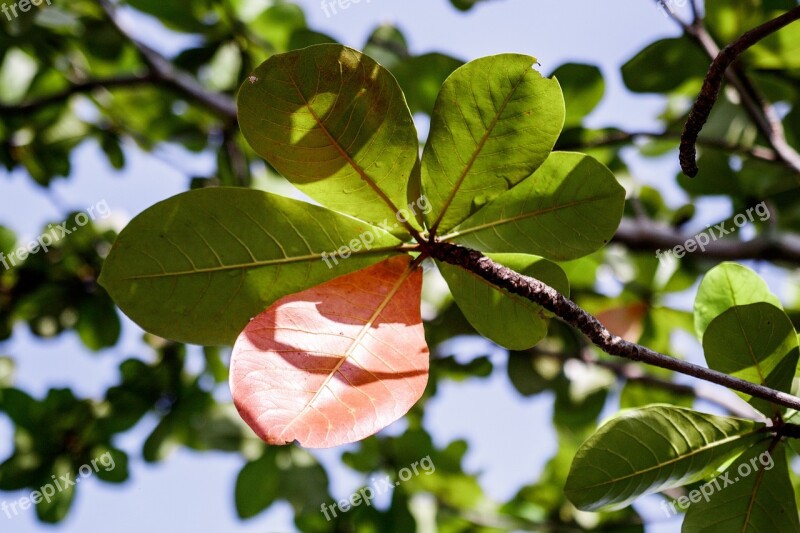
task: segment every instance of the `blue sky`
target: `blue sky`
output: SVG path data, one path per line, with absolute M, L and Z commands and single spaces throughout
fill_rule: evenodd
M 653 118 L 664 104 L 661 98 L 629 94 L 623 87 L 618 68 L 635 52 L 660 37 L 677 34 L 675 27 L 650 0 L 562 0 L 558 1 L 492 0 L 466 14 L 455 11 L 446 0 L 365 0 L 328 18 L 318 0 L 299 0 L 312 27 L 332 35 L 344 43 L 359 49 L 377 23 L 394 22 L 404 31 L 413 52 L 442 51 L 466 60 L 507 51 L 536 55 L 545 73 L 570 60 L 600 65 L 607 81 L 606 97 L 590 118 L 591 125 L 615 125 L 630 129 L 655 129 Z M 65 531 L 103 531 L 112 523 L 118 533 L 173 530 L 221 531 L 293 531 L 289 506 L 279 503 L 268 512 L 242 524 L 236 517 L 233 501 L 234 482 L 243 463 L 241 456 L 180 450 L 161 463 L 152 466 L 140 460 L 141 444 L 155 422 L 148 418 L 117 443 L 131 454 L 131 480 L 118 488 L 91 480 L 81 486 L 68 520 L 54 530 Z M 497 498 L 509 498 L 522 484 L 534 481 L 556 447 L 550 422 L 552 399 L 546 395 L 524 400 L 508 385 L 502 357 L 497 357 L 492 379 L 444 384 L 429 407 L 426 424 L 439 446 L 461 437 L 471 442 L 466 467 L 478 473 L 487 493 Z M 0 176 L 0 222 L 23 236 L 35 236 L 45 222 L 62 219 L 70 209 L 83 209 L 105 199 L 120 223 L 152 204 L 188 188 L 188 176 L 211 170 L 215 155 L 189 155 L 174 147 L 161 150 L 155 158 L 129 144 L 126 149 L 129 164 L 122 173 L 112 170 L 96 146 L 88 143 L 75 152 L 72 178 L 53 183 L 51 197 L 21 172 Z M 99 397 L 117 378 L 117 364 L 129 356 L 146 354 L 139 341 L 141 330 L 127 320 L 121 345 L 98 355 L 88 355 L 73 334 L 50 341 L 35 340 L 24 327 L 18 327 L 11 342 L 0 343 L 0 355 L 11 355 L 17 362 L 17 385 L 39 397 L 52 387 L 72 386 L 80 396 Z M 677 170 L 676 157 L 644 161 L 631 157 L 631 167 L 638 183 L 657 183 L 671 180 Z M 152 21 L 142 17 L 126 18 L 135 34 L 167 53 L 178 49 L 184 41 L 169 36 Z M 332 491 L 336 497 L 345 497 L 364 480 L 336 466 L 341 449 L 314 453 L 332 472 Z M 24 532 L 43 530 L 30 510 L 7 524 L 0 514 L 0 529 Z M 10 425 L 0 418 L 0 459 L 11 452 Z M 0 500 L 10 501 L 25 495 L 21 493 L 0 493 Z M 649 516 L 660 521 L 656 508 L 645 504 Z M 675 529 L 674 522 L 654 527 L 652 531 Z M 198 364 L 199 351 L 193 350 L 192 364 Z M 480 349 L 476 346 L 460 346 L 462 352 Z M 389 430 L 402 431 L 402 422 Z

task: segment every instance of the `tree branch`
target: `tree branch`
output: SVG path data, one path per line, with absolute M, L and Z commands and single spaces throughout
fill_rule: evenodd
M 800 410 L 800 398 L 737 378 L 711 369 L 676 359 L 623 339 L 611 333 L 592 315 L 551 287 L 536 279 L 515 272 L 491 260 L 480 252 L 447 242 L 424 242 L 421 247 L 425 253 L 435 259 L 467 269 L 496 286 L 523 297 L 550 311 L 567 323 L 577 328 L 594 344 L 609 354 L 667 369 L 713 383 L 763 399 L 775 404 Z
M 640 138 L 665 139 L 671 139 L 680 140 L 681 136 L 679 133 L 668 131 L 655 132 L 639 131 L 632 132 L 618 131 L 601 138 L 589 140 L 585 142 L 577 142 L 558 144 L 555 149 L 562 150 L 571 150 L 586 149 L 630 143 Z M 696 140 L 698 145 L 716 149 L 769 162 L 786 164 L 771 148 L 757 145 L 750 147 L 717 139 L 703 139 Z
M 800 5 L 780 16 L 761 25 L 747 32 L 720 51 L 707 31 L 700 25 L 688 25 L 682 23 L 685 32 L 696 39 L 713 60 L 696 101 L 690 112 L 682 137 L 680 147 L 680 162 L 682 170 L 687 176 L 694 177 L 698 171 L 696 160 L 696 143 L 698 135 L 707 120 L 718 97 L 723 79 L 727 78 L 740 94 L 744 105 L 760 130 L 768 139 L 778 156 L 800 174 L 800 155 L 786 141 L 781 128 L 775 125 L 777 116 L 772 109 L 755 94 L 755 88 L 746 78 L 741 70 L 728 70 L 731 64 L 750 47 L 777 31 L 800 18 Z
M 92 80 L 74 84 L 62 91 L 36 100 L 16 105 L 4 105 L 0 104 L 0 110 L 3 114 L 12 116 L 35 112 L 46 107 L 64 102 L 74 95 L 86 93 L 93 91 L 100 88 L 131 87 L 156 83 L 156 77 L 150 74 L 138 75 L 122 76 L 105 79 Z
M 563 363 L 570 359 L 577 359 L 588 365 L 600 367 L 609 370 L 618 378 L 630 382 L 636 382 L 679 395 L 686 396 L 705 401 L 718 407 L 734 416 L 745 418 L 752 418 L 759 415 L 756 410 L 736 398 L 729 399 L 691 385 L 679 383 L 644 373 L 640 366 L 630 363 L 598 359 L 588 350 L 582 349 L 580 355 L 576 356 L 559 352 L 551 352 L 534 347 L 526 351 L 535 357 L 554 357 Z
M 719 260 L 731 260 L 754 259 L 777 261 L 783 261 L 800 264 L 800 235 L 785 235 L 778 237 L 759 236 L 748 241 L 741 241 L 733 239 L 721 239 L 710 242 L 702 253 L 706 256 Z M 622 244 L 631 250 L 651 252 L 655 250 L 667 250 L 685 244 L 687 240 L 696 238 L 694 234 L 685 234 L 665 225 L 657 224 L 651 221 L 626 218 L 622 222 L 612 241 Z
M 202 105 L 222 118 L 232 122 L 237 120 L 237 110 L 234 100 L 226 94 L 214 92 L 206 89 L 192 76 L 175 68 L 170 61 L 153 49 L 137 40 L 126 31 L 119 23 L 116 16 L 116 7 L 107 0 L 98 0 L 108 19 L 117 31 L 137 49 L 150 70 L 151 74 L 159 83 L 171 87 L 188 98 Z
M 702 18 L 700 13 L 700 9 L 698 4 L 698 0 L 690 0 L 690 5 L 692 13 L 693 19 L 692 25 L 698 25 L 702 23 Z
M 106 0 L 98 0 L 112 25 L 123 37 L 131 42 L 140 53 L 149 71 L 143 75 L 127 75 L 105 79 L 91 80 L 74 84 L 61 92 L 18 105 L 0 105 L 0 112 L 12 116 L 35 112 L 46 107 L 64 102 L 74 95 L 87 93 L 99 88 L 130 87 L 149 84 L 156 84 L 172 89 L 186 98 L 206 108 L 227 122 L 234 124 L 237 120 L 237 112 L 234 100 L 226 94 L 214 92 L 206 89 L 193 77 L 176 69 L 170 61 L 151 48 L 130 36 L 118 23 L 115 16 L 115 7 Z

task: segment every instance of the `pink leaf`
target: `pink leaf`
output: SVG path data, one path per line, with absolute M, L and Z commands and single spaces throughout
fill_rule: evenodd
M 405 414 L 421 396 L 427 383 L 429 355 L 420 314 L 422 270 L 411 266 L 410 256 L 397 256 L 370 267 L 280 299 L 250 322 L 237 339 L 232 354 L 230 381 L 234 402 L 242 417 L 261 438 L 271 444 L 285 444 L 296 440 L 306 447 L 330 447 L 360 440 L 379 431 Z

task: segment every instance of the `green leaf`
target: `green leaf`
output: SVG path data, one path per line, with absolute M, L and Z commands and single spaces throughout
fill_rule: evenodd
M 511 350 L 521 350 L 530 348 L 546 336 L 550 314 L 541 307 L 517 295 L 512 294 L 491 284 L 479 276 L 462 268 L 443 263 L 437 262 L 439 269 L 447 283 L 456 302 L 470 323 L 481 334 L 499 345 Z M 553 287 L 564 295 L 569 293 L 569 283 L 565 274 L 558 265 L 536 256 L 521 254 L 489 254 L 490 258 L 519 273 L 536 278 Z
M 93 465 L 96 476 L 103 481 L 111 483 L 121 483 L 127 481 L 129 477 L 128 456 L 124 451 L 114 448 L 110 448 L 106 446 L 99 446 L 92 451 L 92 456 L 96 461 Z
M 248 321 L 280 297 L 303 290 L 338 276 L 366 267 L 389 257 L 401 242 L 380 229 L 320 207 L 260 191 L 231 188 L 213 188 L 188 191 L 156 204 L 134 218 L 118 237 L 103 267 L 100 282 L 124 312 L 146 330 L 160 336 L 189 343 L 214 345 L 232 343 Z
M 709 367 L 724 373 L 758 384 L 789 393 L 798 360 L 798 343 L 797 334 L 790 319 L 783 310 L 767 303 L 761 302 L 747 305 L 734 306 L 712 320 L 708 326 L 703 337 L 703 346 Z M 783 410 L 779 406 L 743 393 L 736 393 L 756 408 L 769 416 L 778 414 Z
M 400 87 L 389 72 L 366 55 L 341 45 L 321 44 L 301 50 L 273 56 L 259 66 L 241 87 L 238 96 L 238 116 L 241 129 L 250 146 L 304 193 L 330 208 L 385 227 L 398 234 L 408 234 L 397 224 L 396 213 L 407 205 L 408 182 L 418 161 L 418 143 L 416 130 Z
M 780 308 L 782 306 L 776 296 L 772 294 L 762 278 L 749 268 L 739 264 L 730 262 L 723 262 L 707 273 L 700 284 L 694 305 L 694 322 L 697 335 L 702 340 L 705 331 L 711 321 L 729 308 L 734 306 L 762 302 L 770 303 Z
M 438 53 L 430 53 L 405 59 L 395 66 L 392 71 L 403 90 L 412 113 L 420 113 L 432 114 L 437 96 L 444 82 L 449 75 L 464 63 L 460 60 Z
M 580 125 L 584 117 L 593 111 L 602 99 L 605 91 L 604 79 L 599 68 L 595 66 L 575 63 L 568 63 L 558 67 L 551 75 L 560 82 L 566 107 L 565 128 Z
M 0 390 L 0 411 L 5 413 L 15 425 L 34 433 L 38 430 L 38 424 L 42 416 L 42 409 L 39 403 L 27 393 L 21 390 L 12 388 L 4 388 Z
M 667 403 L 675 406 L 691 408 L 695 396 L 688 392 L 686 393 L 674 392 L 664 388 L 656 387 L 646 382 L 628 380 L 623 387 L 620 393 L 620 409 L 626 409 L 642 407 L 653 404 L 662 403 Z
M 367 56 L 372 58 L 381 65 L 391 70 L 403 58 L 409 56 L 408 44 L 406 39 L 401 30 L 392 24 L 387 23 L 383 23 L 375 29 L 369 37 L 363 49 L 363 53 Z
M 552 260 L 571 260 L 590 254 L 603 246 L 610 240 L 619 224 L 623 212 L 625 192 L 609 169 L 588 155 L 566 152 L 554 152 L 537 171 L 517 186 L 497 198 L 465 221 L 443 238 L 488 252 L 522 252 L 540 255 Z
M 16 242 L 16 236 L 14 232 L 8 228 L 4 226 L 0 226 L 0 252 L 7 254 L 11 253 L 14 249 Z
M 249 462 L 241 470 L 237 478 L 235 490 L 235 501 L 237 512 L 240 518 L 246 519 L 257 515 L 270 506 L 280 495 L 279 477 L 280 471 L 275 463 L 275 447 L 269 447 L 259 459 Z
M 461 11 L 466 11 L 470 9 L 474 6 L 481 1 L 486 1 L 484 0 L 451 0 L 454 7 Z
M 158 0 L 128 0 L 128 4 L 141 11 L 153 16 L 163 24 L 172 29 L 188 33 L 201 33 L 208 28 L 200 21 L 210 14 L 206 3 L 181 5 L 171 2 L 165 2 Z
M 507 373 L 510 381 L 514 388 L 523 396 L 532 396 L 553 388 L 554 382 L 561 375 L 562 362 L 555 357 L 543 356 L 536 356 L 526 351 L 509 351 L 507 365 Z
M 306 28 L 305 14 L 299 6 L 289 3 L 281 3 L 267 8 L 254 20 L 250 23 L 249 27 L 255 34 L 274 46 L 277 51 L 285 51 L 289 48 L 291 39 L 294 32 Z
M 91 300 L 85 299 L 80 302 L 78 308 L 78 318 L 75 329 L 84 345 L 92 351 L 98 351 L 104 348 L 111 347 L 117 343 L 121 330 L 121 325 L 114 304 L 104 293 L 103 297 Z
M 748 64 L 760 69 L 770 69 L 775 70 L 800 68 L 800 29 L 796 24 L 792 24 L 767 37 L 758 43 L 744 54 Z M 778 16 L 781 12 L 774 12 L 773 16 Z
M 682 533 L 711 533 L 779 531 L 783 533 L 795 533 L 800 531 L 800 524 L 795 496 L 788 470 L 785 446 L 780 442 L 770 452 L 771 441 L 765 441 L 747 451 L 717 478 L 690 492 L 691 500 L 682 527 Z
M 703 479 L 728 460 L 764 437 L 760 430 L 764 425 L 753 421 L 705 414 L 688 409 L 661 405 L 656 405 L 626 412 L 606 423 L 580 447 L 573 461 L 565 488 L 565 494 L 579 509 L 590 511 L 606 508 L 612 509 L 624 507 L 639 496 L 685 485 Z
M 443 233 L 454 227 L 486 203 L 528 177 L 545 160 L 552 149 L 564 123 L 564 103 L 558 81 L 544 77 L 532 68 L 536 61 L 534 57 L 515 54 L 503 54 L 475 60 L 456 70 L 444 83 L 437 99 L 431 119 L 430 133 L 422 158 L 422 187 L 433 208 L 426 216 L 429 227 Z
M 36 512 L 39 519 L 43 522 L 53 524 L 60 522 L 66 517 L 72 505 L 75 492 L 75 485 L 61 487 L 62 490 L 56 490 L 54 495 L 48 499 L 41 499 L 36 506 Z M 69 476 L 69 479 L 75 481 L 75 471 L 72 466 L 70 461 L 66 455 L 62 455 L 57 458 L 52 467 L 51 477 L 46 477 L 41 491 L 45 491 L 44 486 L 49 484 L 51 489 L 55 489 L 53 480 L 63 479 L 63 476 Z
M 645 93 L 663 93 L 670 92 L 685 86 L 693 92 L 698 91 L 707 71 L 711 60 L 692 42 L 687 37 L 663 39 L 651 44 L 622 66 L 621 71 L 624 82 L 628 89 L 634 92 Z

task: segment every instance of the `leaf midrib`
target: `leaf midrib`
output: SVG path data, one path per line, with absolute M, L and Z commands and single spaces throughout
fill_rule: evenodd
M 599 200 L 602 200 L 613 197 L 610 195 L 604 195 L 566 203 L 557 205 L 507 218 L 497 219 L 487 223 L 476 226 L 466 228 L 462 230 L 456 230 L 442 237 L 441 241 L 447 241 L 486 229 L 505 224 L 543 215 L 560 210 L 574 207 Z
M 434 233 L 443 219 L 453 200 L 486 144 L 490 136 L 508 105 L 512 97 L 530 72 L 525 72 L 513 86 L 511 90 L 504 100 L 500 108 L 496 113 L 490 125 L 473 152 L 470 159 L 456 181 L 447 199 L 443 205 L 439 215 L 431 228 L 431 233 Z
M 745 533 L 750 526 L 753 509 L 758 493 L 761 488 L 762 482 L 766 472 L 766 471 L 762 469 L 758 471 L 749 500 L 747 509 L 741 531 Z M 771 452 L 772 447 L 770 447 Z
M 291 72 L 287 69 L 285 72 L 292 83 L 303 103 L 321 131 L 322 131 L 334 147 L 351 167 L 356 171 L 361 179 L 368 184 L 381 200 L 392 210 L 392 214 L 397 214 L 399 210 L 380 188 L 376 182 L 368 175 L 360 165 L 356 163 L 325 126 L 323 122 L 310 104 L 308 100 L 301 90 Z M 404 225 L 409 225 L 406 221 Z
M 235 270 L 259 268 L 275 265 L 281 265 L 322 259 L 323 254 L 332 255 L 329 251 L 323 253 L 277 259 L 259 261 L 194 269 L 190 270 L 137 275 L 118 278 L 114 278 L 118 281 L 167 278 L 200 274 L 221 272 Z M 369 250 L 353 251 L 348 257 L 369 255 L 395 251 L 399 252 L 403 251 L 405 244 L 382 248 L 374 248 Z
M 652 471 L 683 460 L 691 457 L 697 454 L 738 439 L 742 439 L 754 435 L 758 433 L 760 429 L 756 428 L 752 431 L 744 434 L 731 436 L 721 440 L 715 441 L 709 445 L 691 451 L 692 452 L 656 465 L 619 477 L 593 485 L 580 486 L 580 490 L 586 490 L 601 487 L 610 484 L 614 484 L 620 481 Z
M 281 431 L 278 437 L 282 439 L 291 426 L 301 418 L 307 410 L 311 408 L 316 400 L 333 378 L 339 371 L 342 366 L 349 358 L 370 330 L 375 322 L 386 307 L 390 303 L 407 279 L 417 267 L 412 263 L 408 265 L 403 273 L 397 280 L 392 288 L 361 329 L 359 333 L 352 341 L 346 352 L 342 356 L 340 360 L 321 384 L 314 395 L 303 407 L 286 425 Z

